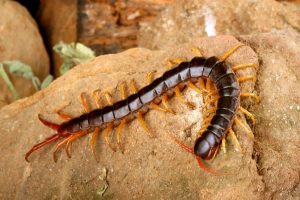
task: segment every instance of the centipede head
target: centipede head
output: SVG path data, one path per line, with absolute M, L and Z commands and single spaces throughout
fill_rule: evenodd
M 52 142 L 57 140 L 61 137 L 67 135 L 67 133 L 62 132 L 60 128 L 60 125 L 58 124 L 53 123 L 46 120 L 41 117 L 41 115 L 38 115 L 39 120 L 45 125 L 50 128 L 56 131 L 56 134 L 53 135 L 49 137 L 42 142 L 35 145 L 25 154 L 25 159 L 28 163 L 29 162 L 28 158 L 33 152 Z

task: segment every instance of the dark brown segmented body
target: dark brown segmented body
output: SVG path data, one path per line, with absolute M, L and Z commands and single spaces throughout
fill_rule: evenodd
M 205 159 L 210 159 L 218 148 L 223 137 L 230 126 L 233 118 L 239 105 L 239 97 L 240 91 L 236 76 L 229 65 L 225 61 L 221 61 L 214 57 L 207 58 L 201 57 L 195 57 L 189 62 L 183 62 L 176 67 L 164 73 L 162 77 L 156 79 L 149 85 L 143 88 L 135 94 L 131 95 L 127 99 L 117 102 L 113 105 L 98 109 L 66 122 L 61 125 L 58 131 L 59 133 L 67 135 L 77 132 L 81 130 L 86 130 L 95 127 L 104 127 L 111 122 L 116 123 L 121 119 L 143 108 L 152 101 L 158 100 L 160 96 L 179 84 L 190 80 L 194 82 L 198 78 L 204 77 L 210 79 L 216 86 L 218 90 L 219 96 L 216 113 L 212 119 L 210 124 L 203 134 L 196 140 L 194 148 L 195 154 Z

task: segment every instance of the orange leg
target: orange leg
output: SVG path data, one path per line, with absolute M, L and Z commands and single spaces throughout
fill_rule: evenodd
M 168 97 L 165 93 L 163 96 L 162 94 L 161 100 L 162 98 L 162 103 L 166 110 L 169 110 L 167 111 L 173 114 L 176 114 L 175 111 L 172 110 L 169 106 L 167 102 L 168 98 Z
M 238 119 L 237 115 L 234 120 L 234 122 L 245 130 L 248 135 L 251 139 L 255 139 L 254 138 L 253 132 L 246 127 L 240 119 L 239 117 Z
M 179 87 L 177 85 L 175 88 L 175 94 L 179 101 L 184 104 L 188 106 L 190 109 L 194 109 L 195 107 L 196 106 L 192 103 L 185 100 L 181 92 Z
M 251 97 L 255 99 L 257 104 L 258 103 L 260 102 L 260 97 L 257 95 L 253 93 L 241 93 L 240 96 L 243 97 Z
M 254 76 L 242 76 L 244 77 L 239 77 L 237 78 L 240 83 L 243 82 L 250 80 L 253 80 L 251 81 L 256 82 L 257 78 Z
M 88 131 L 81 131 L 77 133 L 72 135 L 73 136 L 69 138 L 66 144 L 66 148 L 64 149 L 66 149 L 66 153 L 69 158 L 71 158 L 71 154 L 70 153 L 71 149 L 71 145 L 73 141 L 80 137 L 85 135 L 88 134 Z
M 53 156 L 54 162 L 57 162 L 57 159 L 56 154 L 63 145 L 67 143 L 67 141 L 74 135 L 71 135 L 69 136 L 59 143 L 57 144 L 53 153 Z
M 227 51 L 220 59 L 220 61 L 224 61 L 231 55 L 239 49 L 241 47 L 246 45 L 243 44 L 238 44 L 238 45 Z
M 96 161 L 98 160 L 95 152 L 95 142 L 99 134 L 100 130 L 101 129 L 97 127 L 93 132 L 92 136 L 90 140 L 90 144 L 91 150 L 93 154 Z
M 242 64 L 236 65 L 232 67 L 233 71 L 236 71 L 242 69 L 248 68 L 252 68 L 257 69 L 257 65 L 253 63 L 245 63 L 247 64 Z
M 122 136 L 122 132 L 127 122 L 127 121 L 126 119 L 122 119 L 119 126 L 117 127 L 116 132 L 117 137 L 117 141 L 119 148 L 123 153 L 124 148 L 122 147 L 121 140 Z
M 154 137 L 153 133 L 151 132 L 147 124 L 144 119 L 143 114 L 141 112 L 137 112 L 137 118 L 142 127 L 150 137 Z
M 104 132 L 104 137 L 106 142 L 111 149 L 115 152 L 116 152 L 116 148 L 112 145 L 110 138 L 111 132 L 113 128 L 113 123 L 109 123 L 106 128 L 105 128 L 103 132 Z

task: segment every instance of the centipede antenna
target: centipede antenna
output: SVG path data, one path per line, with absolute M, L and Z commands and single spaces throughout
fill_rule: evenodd
M 28 159 L 31 154 L 35 151 L 39 149 L 47 144 L 51 143 L 51 142 L 56 140 L 60 138 L 60 136 L 58 132 L 57 134 L 55 134 L 51 136 L 42 142 L 38 144 L 37 144 L 30 149 L 25 155 L 25 159 L 28 163 L 29 161 Z
M 168 135 L 182 148 L 186 151 L 194 155 L 195 156 L 197 161 L 200 168 L 206 172 L 216 175 L 228 175 L 225 173 L 220 173 L 212 169 L 207 167 L 204 163 L 201 157 L 200 157 L 196 155 L 195 154 L 193 149 L 184 144 L 178 139 L 174 136 L 170 134 Z
M 46 126 L 54 130 L 58 130 L 60 125 L 58 124 L 53 123 L 46 120 L 42 118 L 40 114 L 38 114 L 38 119 Z

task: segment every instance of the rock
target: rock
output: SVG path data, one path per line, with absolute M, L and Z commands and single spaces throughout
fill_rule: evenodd
M 38 19 L 40 25 L 46 39 L 46 44 L 51 51 L 50 52 L 51 59 L 54 66 L 54 73 L 56 77 L 60 76 L 59 69 L 63 62 L 59 55 L 55 53 L 52 49 L 54 45 L 55 45 L 61 41 L 68 43 L 77 42 L 77 24 L 76 22 L 78 14 L 77 11 L 77 0 L 66 0 L 62 1 L 58 0 L 44 0 L 40 2 L 38 15 L 37 19 Z
M 256 162 L 252 157 L 253 151 L 253 142 L 241 128 L 234 127 L 243 149 L 243 153 L 237 152 L 230 137 L 227 144 L 227 154 L 220 152 L 213 161 L 207 165 L 212 168 L 224 173 L 229 173 L 235 175 L 215 176 L 207 173 L 200 169 L 194 157 L 182 149 L 169 137 L 171 133 L 191 147 L 202 122 L 201 108 L 203 104 L 201 95 L 190 89 L 185 90 L 184 94 L 186 98 L 196 104 L 196 110 L 191 110 L 173 98 L 169 102 L 171 107 L 176 111 L 176 115 L 151 110 L 145 117 L 156 138 L 150 138 L 136 120 L 127 125 L 125 131 L 125 152 L 118 151 L 114 153 L 105 143 L 102 137 L 98 137 L 96 153 L 99 159 L 98 164 L 94 159 L 89 147 L 89 137 L 83 137 L 74 142 L 72 149 L 72 159 L 68 159 L 63 148 L 59 153 L 58 163 L 53 163 L 52 154 L 55 144 L 51 144 L 33 154 L 30 158 L 30 163 L 25 162 L 24 155 L 32 146 L 55 133 L 41 124 L 36 116 L 40 114 L 46 119 L 54 122 L 61 123 L 55 111 L 59 110 L 77 116 L 84 112 L 77 97 L 84 91 L 89 94 L 96 89 L 112 92 L 114 101 L 120 100 L 120 95 L 117 91 L 122 81 L 128 82 L 134 78 L 140 88 L 146 85 L 145 76 L 151 71 L 156 70 L 155 77 L 160 76 L 166 69 L 165 64 L 168 59 L 179 58 L 190 60 L 194 55 L 191 50 L 192 47 L 199 47 L 205 56 L 220 56 L 240 42 L 231 36 L 219 36 L 195 39 L 192 43 L 175 46 L 166 50 L 152 51 L 141 48 L 131 49 L 119 54 L 101 56 L 74 68 L 61 77 L 57 79 L 47 88 L 25 99 L 20 100 L 0 109 L 0 135 L 2 139 L 0 165 L 0 199 L 102 199 L 233 199 L 262 199 L 264 195 L 264 184 Z M 250 46 L 244 46 L 229 58 L 228 62 L 234 65 L 244 63 L 258 63 L 258 57 Z M 102 198 L 100 194 L 103 190 L 103 169 L 107 169 L 107 181 L 109 186 Z M 250 91 L 254 90 L 254 83 L 242 84 L 242 90 Z M 252 37 L 250 44 L 254 46 L 264 43 Z M 252 68 L 238 73 L 252 75 L 256 74 Z M 250 102 L 242 101 L 243 106 L 247 106 Z M 108 104 L 102 97 L 102 105 Z M 95 109 L 95 103 L 89 102 Z M 246 44 L 250 39 L 245 38 Z M 262 68 L 266 61 L 262 61 Z
M 265 184 L 265 199 L 296 199 L 300 197 L 299 177 L 300 171 L 299 147 L 300 137 L 300 127 L 299 123 L 300 115 L 300 93 L 299 89 L 300 83 L 300 61 L 299 57 L 300 53 L 300 35 L 292 32 L 282 31 L 277 32 L 253 35 L 240 37 L 241 39 L 251 46 L 258 55 L 261 65 L 258 78 L 258 85 L 257 89 L 261 96 L 261 103 L 254 109 L 254 113 L 257 115 L 258 123 L 255 127 L 255 134 L 256 138 L 254 154 L 258 162 L 257 165 L 259 174 L 263 177 L 263 181 Z
M 49 59 L 37 26 L 35 22 L 26 9 L 17 2 L 13 1 L 0 0 L 0 61 L 11 60 L 18 60 L 32 67 L 34 74 L 42 80 L 49 72 Z M 14 75 L 9 76 L 16 89 L 21 97 L 25 97 L 33 94 L 35 90 L 32 84 L 31 80 L 26 80 L 22 77 Z M 14 99 L 1 77 L 0 79 L 0 99 L 6 104 L 12 102 Z
M 178 44 L 191 41 L 194 37 L 209 36 L 224 34 L 237 35 L 267 32 L 277 30 L 284 28 L 299 31 L 300 29 L 300 4 L 285 2 L 280 2 L 273 0 L 248 0 L 244 1 L 234 0 L 221 0 L 217 1 L 203 0 L 195 0 L 189 1 L 179 0 L 178 3 L 171 5 L 163 11 L 156 21 L 142 24 L 139 35 L 139 46 L 154 49 L 162 49 L 173 44 Z

